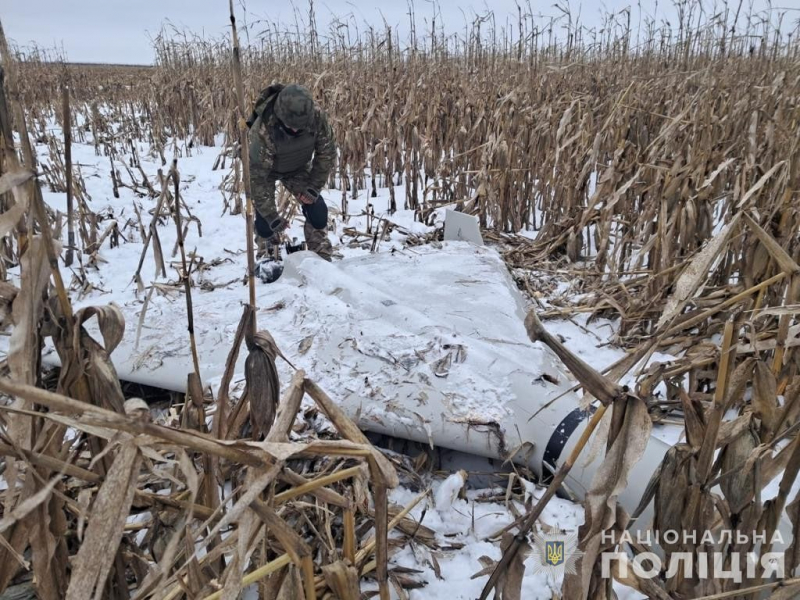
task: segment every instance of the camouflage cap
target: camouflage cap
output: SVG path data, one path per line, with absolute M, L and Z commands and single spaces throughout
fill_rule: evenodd
M 286 126 L 296 130 L 301 130 L 306 128 L 310 123 L 313 116 L 314 105 L 312 97 L 308 89 L 300 85 L 292 84 L 287 86 L 281 91 L 276 100 L 274 110 L 275 114 Z

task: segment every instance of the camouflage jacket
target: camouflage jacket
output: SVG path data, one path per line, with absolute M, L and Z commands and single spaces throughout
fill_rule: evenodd
M 263 189 L 268 179 L 280 179 L 304 171 L 308 173 L 308 187 L 318 191 L 324 187 L 328 177 L 335 164 L 337 149 L 334 135 L 326 114 L 315 105 L 312 124 L 298 136 L 287 135 L 280 126 L 273 112 L 275 99 L 283 86 L 278 84 L 269 87 L 261 93 L 248 123 L 250 127 L 249 136 L 250 168 L 251 188 L 256 189 Z

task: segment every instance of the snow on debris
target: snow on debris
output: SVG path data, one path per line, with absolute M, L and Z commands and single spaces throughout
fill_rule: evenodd
M 362 418 L 431 432 L 429 418 L 420 416 L 431 394 L 442 393 L 454 422 L 493 422 L 507 415 L 508 375 L 531 370 L 546 359 L 548 372 L 558 368 L 540 346 L 530 344 L 521 325 L 524 308 L 497 251 L 460 243 L 404 248 L 404 235 L 395 230 L 373 255 L 364 244 L 342 245 L 343 222 L 339 214 L 331 239 L 345 259 L 331 264 L 307 258 L 298 262 L 298 280 L 287 276 L 273 285 L 258 285 L 259 324 L 269 329 L 283 350 L 298 367 L 306 369 L 335 399 L 368 398 L 360 408 Z M 86 183 L 93 210 L 118 221 L 125 240 L 118 248 L 101 248 L 98 263 L 86 269 L 93 290 L 75 297 L 75 308 L 115 302 L 126 316 L 125 340 L 112 357 L 121 375 L 155 381 L 181 386 L 191 368 L 183 293 L 153 293 L 138 333 L 143 298 L 131 280 L 143 247 L 132 206 L 138 203 L 146 228 L 156 199 L 136 196 L 130 188 L 119 188 L 120 198 L 113 198 L 107 157 L 97 156 L 91 144 L 73 144 L 73 158 Z M 247 295 L 244 218 L 222 213 L 221 183 L 227 172 L 211 170 L 219 149 L 196 148 L 178 160 L 184 201 L 203 227 L 190 226 L 185 249 L 200 258 L 205 268 L 194 276 L 195 325 L 204 383 L 216 387 Z M 467 489 L 461 472 L 433 485 L 435 503 L 423 502 L 410 515 L 435 531 L 443 549 L 432 559 L 429 549 L 411 544 L 393 556 L 392 565 L 422 570 L 427 587 L 411 592 L 411 600 L 444 596 L 455 599 L 477 598 L 487 577 L 472 578 L 482 567 L 481 558 L 500 559 L 499 547 L 485 538 L 514 519 L 506 504 L 485 499 L 503 491 Z M 432 228 L 415 221 L 412 210 L 388 215 L 389 193 L 382 189 L 375 198 L 348 199 L 348 226 L 364 232 L 368 222 L 362 211 L 371 203 L 377 217 L 385 217 L 413 234 L 425 234 Z M 584 518 L 581 506 L 556 498 L 547 505 L 541 522 L 575 532 Z M 523 583 L 523 598 L 550 598 L 562 583 L 528 571 Z M 167 280 L 156 277 L 151 250 L 142 273 L 145 285 L 176 283 L 177 271 L 168 267 Z M 167 221 L 157 228 L 168 266 L 176 240 L 174 225 Z M 141 143 L 138 149 L 143 169 L 154 182 L 160 165 Z M 597 341 L 576 329 L 570 332 L 569 347 L 595 349 Z M 392 491 L 391 502 L 405 506 L 417 494 L 402 486 Z M 44 191 L 44 198 L 53 209 L 64 211 L 64 195 Z M 526 486 L 526 501 L 541 496 L 541 487 Z M 294 221 L 289 236 L 302 240 L 302 222 Z M 334 214 L 339 191 L 325 195 Z M 487 316 L 478 324 L 464 315 L 472 311 Z M 74 272 L 64 267 L 65 281 L 71 281 Z M 281 363 L 283 380 L 288 380 L 289 369 Z M 403 187 L 396 187 L 397 198 L 404 198 Z M 599 351 L 586 359 L 605 359 Z M 233 383 L 241 380 L 241 364 Z M 414 398 L 402 394 L 413 388 Z M 341 352 L 348 345 L 355 353 Z M 257 597 L 254 587 L 248 597 Z

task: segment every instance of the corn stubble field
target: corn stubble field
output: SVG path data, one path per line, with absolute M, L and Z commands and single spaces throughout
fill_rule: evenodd
M 685 423 L 686 439 L 671 449 L 642 500 L 655 502 L 654 530 L 755 530 L 771 536 L 785 510 L 798 539 L 800 500 L 789 495 L 800 469 L 800 322 L 800 200 L 800 47 L 795 36 L 728 8 L 708 21 L 689 15 L 674 32 L 647 22 L 634 31 L 625 22 L 598 33 L 571 25 L 567 44 L 525 15 L 507 31 L 481 19 L 452 38 L 435 28 L 400 40 L 392 28 L 288 34 L 273 25 L 246 37 L 241 58 L 246 107 L 271 80 L 304 82 L 327 111 L 339 140 L 340 158 L 329 183 L 345 216 L 350 200 L 389 188 L 389 205 L 371 207 L 378 214 L 411 208 L 419 221 L 432 223 L 438 209 L 450 206 L 478 216 L 487 236 L 502 252 L 519 285 L 538 306 L 525 323 L 530 337 L 550 345 L 600 406 L 588 429 L 606 437 L 605 474 L 587 494 L 578 575 L 564 578 L 562 598 L 613 598 L 611 584 L 599 576 L 599 553 L 611 547 L 601 534 L 626 530 L 632 518 L 614 502 L 655 421 Z M 200 146 L 219 146 L 216 168 L 228 170 L 219 211 L 243 215 L 246 207 L 238 149 L 240 119 L 229 42 L 163 34 L 154 41 L 158 60 L 154 67 L 80 66 L 53 62 L 43 53 L 11 53 L 3 40 L 2 249 L 3 324 L 13 329 L 0 390 L 9 396 L 0 434 L 6 488 L 0 525 L 0 590 L 31 580 L 39 598 L 233 598 L 254 582 L 263 598 L 359 598 L 365 577 L 378 582 L 366 596 L 426 597 L 411 573 L 388 569 L 387 558 L 408 543 L 438 547 L 434 533 L 407 516 L 412 507 L 389 507 L 386 494 L 414 465 L 376 450 L 323 391 L 300 370 L 285 391 L 264 444 L 238 440 L 256 393 L 230 399 L 227 383 L 210 399 L 196 378 L 175 421 L 154 423 L 145 406 L 126 399 L 107 357 L 121 338 L 120 314 L 110 305 L 73 312 L 70 301 L 102 245 L 117 244 L 130 226 L 162 253 L 148 215 L 108 226 L 87 197 L 79 164 L 68 169 L 64 138 L 51 134 L 51 119 L 63 127 L 68 113 L 72 140 L 93 143 L 98 156 L 107 157 L 113 194 L 126 185 L 143 197 L 160 198 L 152 222 L 184 219 L 171 162 Z M 527 534 L 586 444 L 584 438 L 542 497 L 496 538 L 504 558 L 483 565 L 484 597 L 519 598 L 528 547 Z M 663 572 L 654 579 L 618 575 L 618 582 L 651 598 L 796 598 L 799 582 L 707 580 Z M 628 353 L 602 374 L 584 364 L 547 333 L 547 320 L 580 314 L 618 320 L 616 343 Z M 77 274 L 71 283 L 60 278 L 55 240 L 66 239 L 67 217 L 44 206 L 36 181 L 44 188 L 73 194 L 74 247 L 60 250 Z M 306 430 L 304 443 L 287 444 L 304 393 L 334 425 L 338 436 L 325 440 Z M 276 349 L 246 310 L 238 331 L 255 366 L 276 361 Z M 53 391 L 45 391 L 39 356 L 43 337 L 51 337 L 64 364 Z M 160 181 L 151 181 L 141 168 L 133 141 L 144 141 L 165 168 Z M 698 537 L 697 544 L 661 544 L 665 555 L 711 551 Z M 793 540 L 784 559 L 788 578 L 800 562 L 800 547 Z M 50 160 L 37 165 L 27 139 L 50 146 Z M 726 555 L 770 550 L 750 543 L 716 548 Z M 182 276 L 190 319 L 193 282 L 184 254 Z M 82 324 L 96 315 L 105 343 L 90 338 Z M 679 358 L 636 371 L 657 350 Z M 570 297 L 552 295 L 559 279 L 579 282 Z M 148 510 L 158 516 L 145 524 L 130 523 L 129 515 Z M 631 371 L 638 375 L 635 389 L 616 382 Z M 778 495 L 762 498 L 764 487 L 778 478 Z M 246 374 L 252 390 L 260 373 L 253 366 Z

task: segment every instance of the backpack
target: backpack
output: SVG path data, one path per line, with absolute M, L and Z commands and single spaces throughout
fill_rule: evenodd
M 251 115 L 246 122 L 250 129 L 257 119 L 268 111 L 273 109 L 275 102 L 279 93 L 284 89 L 285 84 L 275 83 L 264 89 L 260 93 L 256 101 Z

